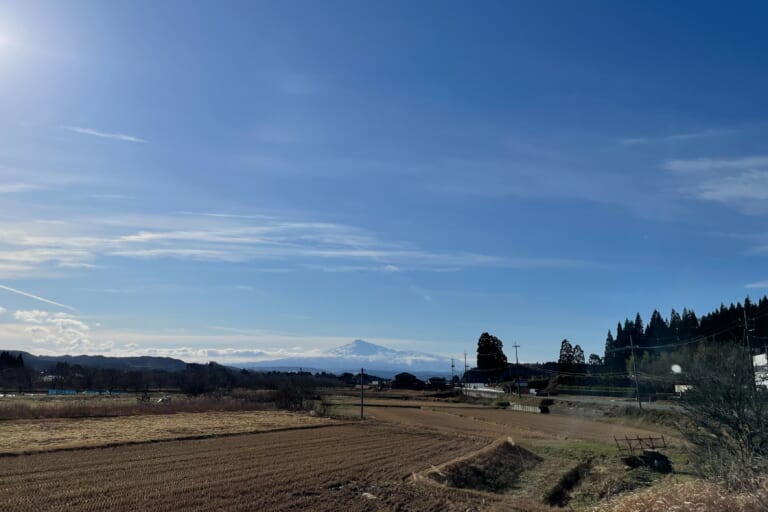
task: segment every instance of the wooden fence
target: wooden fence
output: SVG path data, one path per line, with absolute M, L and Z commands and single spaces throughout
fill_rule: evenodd
M 660 437 L 639 437 L 641 436 L 631 437 L 626 436 L 623 438 L 614 437 L 617 447 L 621 453 L 631 456 L 642 455 L 643 450 L 650 449 L 667 448 L 667 444 L 663 435 Z

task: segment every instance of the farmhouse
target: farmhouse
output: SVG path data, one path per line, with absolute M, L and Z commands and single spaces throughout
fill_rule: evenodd
M 426 386 L 431 389 L 443 389 L 447 387 L 447 382 L 446 378 L 442 377 L 430 377 L 426 382 Z
M 463 387 L 467 388 L 476 389 L 480 389 L 484 388 L 488 385 L 489 381 L 487 373 L 481 371 L 476 369 L 472 369 L 465 372 L 462 379 Z

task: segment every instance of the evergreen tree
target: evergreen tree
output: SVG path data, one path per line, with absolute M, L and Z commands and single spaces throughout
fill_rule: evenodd
M 592 353 L 591 353 L 588 361 L 590 366 L 599 366 L 603 364 L 603 361 L 598 354 Z
M 679 332 L 679 336 L 681 340 L 687 340 L 697 336 L 700 334 L 700 326 L 699 321 L 694 311 L 684 308 L 683 311 Z
M 644 337 L 646 341 L 646 346 L 658 346 L 670 342 L 669 337 L 669 326 L 658 310 L 654 310 L 650 320 L 645 330 Z
M 768 345 L 765 341 L 768 340 L 768 297 L 764 297 L 759 300 L 757 305 L 751 315 L 755 325 L 755 335 L 761 337 L 765 345 Z M 768 352 L 768 348 L 766 348 L 764 352 Z
M 615 348 L 616 350 L 615 341 L 612 335 L 611 330 L 609 330 L 606 339 L 604 355 L 603 363 L 609 367 L 613 367 L 615 363 L 616 357 Z
M 669 336 L 674 339 L 671 341 L 678 341 L 680 338 L 680 329 L 682 321 L 681 315 L 673 308 L 670 313 L 669 324 Z
M 507 358 L 503 351 L 503 344 L 500 339 L 484 331 L 479 338 L 477 348 L 477 366 L 479 370 L 493 372 L 502 372 L 507 366 Z
M 631 334 L 632 338 L 631 342 L 636 348 L 639 347 L 641 348 L 648 345 L 645 335 L 644 325 L 643 321 L 639 312 L 637 312 L 635 320 L 633 325 L 632 323 Z
M 581 365 L 581 366 L 585 365 L 585 354 L 581 346 L 577 344 L 573 348 L 573 364 L 576 365 Z
M 0 354 L 0 370 L 5 369 L 17 369 L 24 368 L 24 363 L 23 358 L 21 354 L 15 355 L 11 352 L 2 351 Z
M 571 366 L 574 362 L 574 348 L 568 340 L 564 339 L 561 343 L 560 355 L 558 362 L 561 366 Z
M 650 351 L 652 356 L 665 352 L 674 351 L 681 346 L 678 342 L 695 341 L 707 341 L 723 344 L 730 344 L 737 340 L 744 341 L 744 320 L 746 316 L 746 327 L 752 340 L 758 342 L 752 345 L 756 352 L 758 346 L 768 353 L 768 342 L 761 342 L 768 339 L 768 296 L 763 296 L 755 303 L 748 296 L 741 302 L 725 304 L 721 303 L 717 309 L 700 317 L 692 309 L 684 308 L 680 314 L 673 308 L 667 321 L 657 309 L 652 312 L 649 323 L 645 326 L 639 312 L 633 320 L 627 319 L 618 323 L 615 339 L 610 331 L 606 341 L 606 349 L 603 364 L 613 367 L 622 368 L 630 356 L 629 345 L 631 339 L 640 357 L 652 347 L 659 347 Z

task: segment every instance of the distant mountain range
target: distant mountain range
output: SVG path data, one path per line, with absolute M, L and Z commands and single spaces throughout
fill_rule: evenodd
M 346 372 L 357 373 L 363 367 L 367 373 L 386 378 L 390 378 L 399 372 L 408 372 L 422 378 L 433 376 L 451 376 L 451 358 L 414 351 L 401 351 L 360 340 L 354 342 L 328 350 L 318 356 L 285 358 L 266 361 L 228 365 L 262 371 L 296 371 L 300 369 L 314 373 L 324 371 L 339 374 Z M 49 370 L 60 362 L 88 367 L 123 370 L 162 370 L 171 372 L 184 370 L 187 363 L 181 360 L 167 357 L 141 356 L 133 357 L 118 357 L 81 355 L 43 356 L 34 355 L 23 351 L 9 351 L 15 354 L 21 353 L 27 366 L 39 370 Z
M 57 363 L 64 363 L 86 367 L 108 369 L 149 371 L 147 370 L 181 371 L 186 368 L 186 363 L 182 360 L 166 357 L 143 356 L 131 357 L 117 357 L 81 355 L 74 356 L 70 355 L 54 356 L 35 355 L 22 351 L 10 351 L 15 354 L 22 354 L 26 366 L 38 370 L 47 370 L 55 367 Z
M 407 372 L 421 377 L 428 376 L 451 376 L 451 359 L 447 357 L 412 351 L 401 351 L 360 340 L 356 340 L 351 343 L 331 349 L 318 356 L 310 357 L 296 357 L 241 364 L 237 366 L 263 370 L 278 370 L 282 371 L 303 369 L 307 371 L 322 370 L 338 374 L 345 372 L 358 373 L 362 367 L 368 373 L 387 378 L 401 372 Z

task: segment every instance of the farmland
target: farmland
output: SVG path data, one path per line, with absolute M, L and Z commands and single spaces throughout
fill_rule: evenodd
M 0 423 L 0 454 L 12 454 L 148 442 L 186 438 L 227 435 L 319 426 L 334 422 L 328 419 L 277 411 L 247 411 L 237 412 L 182 413 L 162 415 L 146 415 L 106 418 L 28 420 Z
M 503 497 L 477 495 L 473 493 L 422 485 L 410 481 L 413 473 L 432 464 L 464 455 L 485 445 L 480 440 L 425 433 L 369 424 L 331 426 L 310 430 L 297 430 L 219 438 L 89 450 L 77 453 L 65 452 L 30 455 L 5 459 L 0 470 L 0 492 L 4 498 L 0 506 L 4 510 L 217 510 L 288 510 L 300 508 L 316 510 L 457 510 L 478 509 L 485 503 L 489 507 L 504 503 Z
M 575 416 L 514 413 L 509 411 L 474 407 L 466 408 L 432 406 L 416 409 L 388 407 L 374 407 L 370 409 L 370 416 L 380 420 L 448 433 L 487 437 L 493 439 L 505 436 L 511 436 L 516 439 L 569 439 L 600 442 L 611 442 L 614 436 L 641 436 L 658 435 L 653 432 L 639 427 L 627 427 L 617 424 L 580 418 Z
M 330 419 L 307 414 L 274 411 L 212 412 L 94 418 L 7 421 L 0 423 L 0 452 L 6 454 L 0 465 L 0 510 L 279 510 L 302 509 L 327 510 L 550 510 L 543 502 L 566 473 L 588 459 L 592 473 L 579 490 L 568 491 L 565 498 L 579 509 L 636 484 L 619 462 L 612 435 L 653 435 L 653 430 L 564 415 L 543 415 L 491 409 L 477 405 L 398 398 L 376 400 L 366 411 L 366 420 Z M 350 403 L 346 415 L 351 418 L 359 411 Z M 463 481 L 466 475 L 481 475 L 481 482 L 471 480 Z

